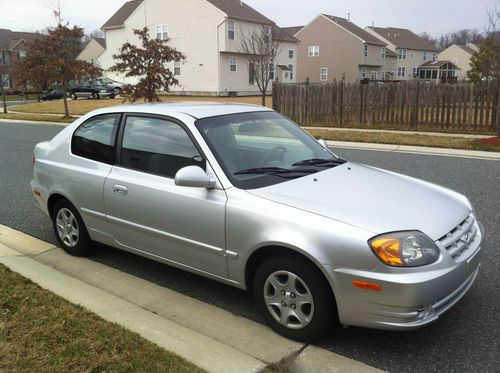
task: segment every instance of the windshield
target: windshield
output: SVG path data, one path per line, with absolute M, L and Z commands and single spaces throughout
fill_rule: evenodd
M 267 111 L 228 115 L 201 119 L 196 122 L 197 127 L 232 183 L 237 187 L 243 189 L 251 189 L 267 186 L 312 174 L 336 166 L 345 162 L 331 153 L 295 124 L 276 112 Z

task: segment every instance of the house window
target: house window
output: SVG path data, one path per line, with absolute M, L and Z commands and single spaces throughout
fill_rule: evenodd
M 255 85 L 255 65 L 252 63 L 250 63 L 249 66 L 249 85 Z
M 293 64 L 289 64 L 288 67 L 290 71 L 290 79 L 293 80 L 293 74 L 294 68 Z
M 423 53 L 423 60 L 426 61 L 427 59 L 427 53 L 425 50 Z
M 0 51 L 0 65 L 6 65 L 6 53 L 2 51 Z
M 328 68 L 321 68 L 320 71 L 320 81 L 327 81 L 328 79 Z
M 386 49 L 387 48 L 383 47 L 381 49 L 381 58 L 384 59 L 386 58 Z
M 177 76 L 181 75 L 181 63 L 180 61 L 178 62 L 174 62 L 174 75 Z
M 437 56 L 435 51 L 434 53 L 433 51 L 432 60 L 435 61 L 436 61 Z
M 366 78 L 366 70 L 364 67 L 362 70 L 362 78 Z
M 413 77 L 417 77 L 417 68 L 413 68 Z
M 270 80 L 274 80 L 275 76 L 275 71 L 274 64 L 270 64 L 269 67 L 269 78 Z
M 457 60 L 458 62 L 457 58 L 453 58 L 453 64 L 456 65 L 457 65 Z
M 0 76 L 3 83 L 3 88 L 8 89 L 12 88 L 11 87 L 10 83 L 10 79 L 9 75 L 2 75 Z
M 237 61 L 236 57 L 230 57 L 229 60 L 229 70 L 232 72 L 236 72 L 237 70 Z
M 308 56 L 311 57 L 315 57 L 319 56 L 319 46 L 309 46 L 308 49 Z
M 406 59 L 406 49 L 398 49 L 398 59 Z
M 397 76 L 400 77 L 404 77 L 406 72 L 405 69 L 405 67 L 398 67 L 397 72 Z
M 16 54 L 17 60 L 24 60 L 26 57 L 26 51 L 17 51 Z
M 289 59 L 293 59 L 294 57 L 294 50 L 292 49 L 290 49 L 288 53 Z
M 364 52 L 364 57 L 368 57 L 368 45 L 366 44 L 364 44 L 364 49 L 363 54 Z
M 371 80 L 376 80 L 378 79 L 378 75 L 377 71 L 372 71 L 371 74 Z
M 233 20 L 228 20 L 227 24 L 228 36 L 227 36 L 229 40 L 234 40 L 235 38 L 235 21 Z
M 413 51 L 410 51 L 410 58 L 413 58 L 414 56 L 414 55 Z
M 382 71 L 381 78 L 383 81 L 386 80 L 386 72 L 384 71 Z
M 164 24 L 165 25 L 157 25 L 156 28 L 156 38 L 159 40 L 166 40 L 168 37 L 168 26 Z

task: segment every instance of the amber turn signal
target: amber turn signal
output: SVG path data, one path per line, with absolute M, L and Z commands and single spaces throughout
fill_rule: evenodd
M 382 288 L 380 284 L 356 280 L 355 280 L 352 282 L 353 286 L 360 288 L 376 291 L 381 291 Z
M 404 264 L 401 258 L 400 251 L 400 240 L 397 238 L 385 237 L 371 241 L 371 245 L 373 249 L 379 258 L 386 263 L 393 266 L 403 266 Z

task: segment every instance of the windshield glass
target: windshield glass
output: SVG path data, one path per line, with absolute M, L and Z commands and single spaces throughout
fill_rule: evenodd
M 251 189 L 267 186 L 312 174 L 336 166 L 345 162 L 331 153 L 295 124 L 276 112 L 266 111 L 227 115 L 201 119 L 196 122 L 196 126 L 205 139 L 232 184 L 241 189 Z

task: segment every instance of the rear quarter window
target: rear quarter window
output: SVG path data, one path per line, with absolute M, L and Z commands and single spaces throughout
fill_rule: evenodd
M 92 160 L 104 163 L 111 164 L 115 163 L 116 153 L 116 137 L 121 114 L 107 114 L 94 117 L 83 123 L 73 134 L 71 146 L 71 150 L 74 155 L 80 156 Z

